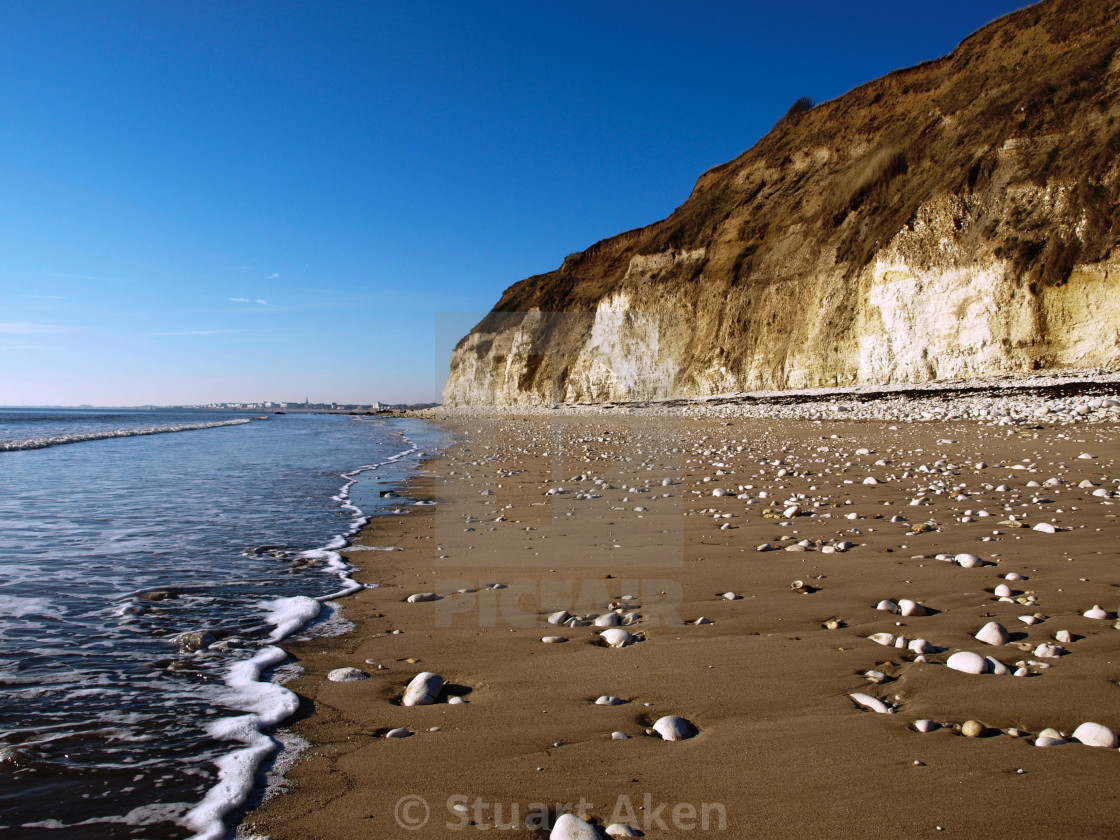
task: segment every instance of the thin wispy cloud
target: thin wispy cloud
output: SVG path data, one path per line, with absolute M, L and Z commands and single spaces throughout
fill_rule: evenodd
M 223 329 L 225 330 L 191 330 L 177 331 L 155 332 L 147 333 L 147 335 L 159 337 L 199 336 L 225 334 L 240 332 L 237 330 Z
M 232 297 L 228 299 L 230 302 L 243 303 L 251 303 L 250 299 L 241 297 Z
M 280 275 L 278 273 L 274 273 L 270 275 L 268 279 L 279 279 Z
M 257 299 L 255 302 L 258 304 L 267 306 L 269 305 L 267 301 L 262 299 Z
M 40 334 L 59 333 L 67 331 L 67 328 L 58 325 L 18 322 L 0 322 L 0 334 L 10 334 L 21 335 Z
M 228 298 L 229 302 L 242 303 L 252 303 L 264 306 L 272 306 L 265 299 L 255 299 L 255 300 L 243 297 Z
M 61 295 L 43 295 L 23 294 L 22 297 L 30 299 L 49 300 L 63 300 L 66 298 Z
M 118 282 L 123 278 L 82 275 L 63 273 L 54 273 L 49 276 L 51 276 L 62 279 L 84 280 L 91 281 L 105 281 Z

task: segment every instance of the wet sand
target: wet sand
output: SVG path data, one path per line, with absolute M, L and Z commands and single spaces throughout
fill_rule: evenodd
M 350 634 L 290 646 L 305 673 L 288 684 L 304 701 L 293 729 L 313 744 L 289 772 L 290 790 L 247 816 L 241 830 L 278 839 L 444 837 L 483 829 L 526 838 L 548 836 L 524 823 L 541 810 L 574 810 L 600 826 L 623 822 L 651 837 L 1032 837 L 1112 836 L 1120 819 L 1120 751 L 1073 743 L 1041 749 L 1032 743 L 1045 727 L 1068 733 L 1087 720 L 1120 730 L 1120 631 L 1114 628 L 1120 597 L 1116 514 L 1118 438 L 1114 424 L 1014 427 L 968 422 L 895 423 L 540 416 L 447 421 L 463 441 L 432 461 L 405 495 L 438 503 L 375 519 L 354 543 L 400 550 L 349 552 L 358 581 L 377 585 L 345 600 L 344 615 L 357 625 Z M 618 650 L 596 643 L 601 628 L 548 625 L 555 610 L 590 618 L 614 609 L 643 616 L 625 629 L 639 640 Z M 423 670 L 441 674 L 450 687 L 434 705 L 404 707 L 399 702 L 407 683 Z M 943 664 L 958 649 L 988 655 L 1030 676 L 959 673 Z M 662 715 L 682 715 L 700 731 L 673 743 L 645 733 Z M 879 632 L 925 639 L 941 650 L 921 662 L 914 651 L 877 644 L 866 637 Z M 904 617 L 875 608 L 881 599 L 921 601 L 930 615 Z M 1063 657 L 1039 658 L 1033 650 L 1062 629 L 1073 634 Z M 987 646 L 971 636 L 993 619 L 1012 634 L 1006 645 Z M 895 712 L 881 715 L 856 705 L 855 691 L 884 700 Z M 348 665 L 371 675 L 360 682 L 331 682 L 325 674 Z M 976 554 L 987 565 L 968 569 L 936 555 Z M 988 727 L 983 738 L 964 737 L 959 726 L 972 719 Z M 992 590 L 1002 582 L 1013 588 L 1012 603 L 1000 602 Z M 927 734 L 911 728 L 921 718 L 943 724 Z M 1107 621 L 1080 615 L 1099 603 Z M 437 593 L 437 601 L 408 603 L 417 593 Z M 622 705 L 595 705 L 601 694 L 619 697 Z M 1030 627 L 1016 617 L 1036 613 L 1046 618 Z M 398 726 L 414 733 L 402 739 L 383 737 Z M 1032 530 L 1039 521 L 1056 525 L 1056 534 Z M 866 671 L 880 670 L 887 681 L 869 682 Z

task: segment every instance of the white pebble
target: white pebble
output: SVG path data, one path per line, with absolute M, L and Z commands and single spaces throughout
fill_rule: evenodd
M 886 703 L 879 699 L 867 694 L 858 692 L 848 695 L 858 704 L 876 713 L 890 713 L 891 709 Z
M 1085 722 L 1078 726 L 1072 734 L 1071 739 L 1086 745 L 1114 749 L 1120 746 L 1120 739 L 1112 729 L 1101 724 L 1090 722 Z
M 358 681 L 368 679 L 369 675 L 359 669 L 351 667 L 346 667 L 331 670 L 327 675 L 328 680 L 336 682 L 343 682 Z
M 430 672 L 421 672 L 415 676 L 406 688 L 402 701 L 403 706 L 429 705 L 435 703 L 443 687 L 443 679 L 440 675 Z
M 686 739 L 696 734 L 697 729 L 690 721 L 675 715 L 668 715 L 660 718 L 655 722 L 652 728 L 665 741 L 676 741 Z
M 946 666 L 951 669 L 965 673 L 974 674 L 983 674 L 987 671 L 989 664 L 985 658 L 979 654 L 968 651 L 960 651 L 951 655 L 946 662 Z
M 628 631 L 621 628 L 611 628 L 599 633 L 600 637 L 608 646 L 617 648 L 624 647 L 633 643 L 635 637 Z
M 984 643 L 991 645 L 1005 645 L 1009 640 L 1010 636 L 1008 632 L 1000 623 L 992 621 L 986 624 L 975 634 L 974 638 Z

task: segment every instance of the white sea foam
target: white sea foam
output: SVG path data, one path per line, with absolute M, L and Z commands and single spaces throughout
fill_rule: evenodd
M 283 661 L 287 654 L 279 648 L 269 644 L 250 659 L 233 665 L 225 682 L 236 695 L 228 704 L 251 714 L 222 719 L 211 725 L 209 732 L 214 738 L 242 742 L 245 746 L 217 759 L 218 781 L 200 802 L 182 817 L 181 823 L 196 832 L 192 840 L 219 840 L 227 835 L 224 817 L 243 805 L 251 791 L 256 771 L 262 761 L 278 747 L 278 742 L 261 731 L 275 726 L 293 713 L 298 706 L 298 697 L 277 682 L 261 682 L 261 673 Z M 320 615 L 324 603 L 362 589 L 363 585 L 350 578 L 353 568 L 339 553 L 370 519 L 350 499 L 350 490 L 360 474 L 385 466 L 418 451 L 418 447 L 406 436 L 400 435 L 410 447 L 376 464 L 367 465 L 342 475 L 346 482 L 333 500 L 354 514 L 347 535 L 337 535 L 320 548 L 302 552 L 301 557 L 322 561 L 330 571 L 337 573 L 343 585 L 338 591 L 315 598 L 300 596 L 281 598 L 262 602 L 268 621 L 275 628 L 267 640 L 272 644 L 291 636 Z M 315 627 L 315 634 L 345 631 L 352 626 L 337 610 L 331 610 L 330 620 Z M 268 779 L 268 789 L 273 790 L 284 783 L 282 767 Z M 396 550 L 391 547 L 360 546 L 355 550 Z
M 196 832 L 192 840 L 219 840 L 228 834 L 223 817 L 244 804 L 251 790 L 255 772 L 261 761 L 277 748 L 277 742 L 260 730 L 274 726 L 294 713 L 298 706 L 298 698 L 293 692 L 277 684 L 260 681 L 262 672 L 286 658 L 287 654 L 277 646 L 263 647 L 253 658 L 238 663 L 231 668 L 226 683 L 234 693 L 231 705 L 250 714 L 221 719 L 208 727 L 209 734 L 216 739 L 241 742 L 246 745 L 217 759 L 218 781 L 207 793 L 205 797 L 182 818 L 182 824 Z M 293 601 L 297 599 L 277 599 L 281 601 Z
M 160 426 L 121 429 L 18 440 L 0 441 L 0 451 L 22 451 L 90 441 L 191 431 L 246 424 L 252 422 L 247 417 L 225 421 L 193 424 L 179 424 Z
M 268 642 L 276 642 L 292 634 L 319 615 L 321 604 L 319 600 L 305 596 L 292 596 L 264 602 L 268 622 L 273 624 L 275 628 L 268 638 Z
M 10 595 L 0 594 L 0 614 L 7 618 L 21 618 L 29 616 L 35 616 L 55 618 L 61 617 L 60 608 L 54 605 L 49 598 L 39 597 L 22 597 Z

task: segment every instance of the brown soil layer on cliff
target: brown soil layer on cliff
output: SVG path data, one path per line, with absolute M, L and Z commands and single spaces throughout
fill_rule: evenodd
M 560 268 L 516 282 L 456 348 L 444 400 L 449 404 L 510 404 L 706 395 L 727 390 L 908 382 L 1013 371 L 1082 368 L 1115 363 L 1115 256 L 1120 233 L 1120 4 L 1115 0 L 1047 0 L 998 19 L 964 40 L 950 55 L 886 75 L 808 110 L 795 108 L 744 154 L 701 175 L 688 199 L 664 220 L 604 240 L 566 258 Z M 625 366 L 607 354 L 594 366 L 587 360 L 606 337 L 639 345 L 669 373 L 627 382 Z M 647 317 L 649 336 L 626 338 L 624 319 L 607 330 L 595 318 L 600 305 Z M 937 326 L 902 336 L 886 321 L 900 310 L 938 312 Z M 915 279 L 903 306 L 885 302 L 873 293 L 889 274 Z M 917 361 L 892 343 L 923 345 L 930 336 L 960 329 L 961 338 Z M 980 275 L 993 286 L 973 300 L 966 293 Z M 953 298 L 944 285 L 966 276 Z M 868 359 L 868 345 L 882 345 L 880 357 Z
M 463 442 L 429 463 L 407 495 L 439 504 L 373 520 L 355 543 L 401 549 L 350 553 L 368 589 L 344 601 L 352 633 L 290 646 L 305 672 L 288 685 L 304 699 L 294 730 L 314 744 L 289 772 L 291 790 L 248 816 L 243 827 L 277 839 L 440 837 L 509 825 L 502 837 L 544 837 L 522 825 L 536 809 L 573 807 L 601 825 L 623 821 L 657 839 L 682 836 L 765 837 L 965 836 L 994 838 L 1107 836 L 1120 820 L 1120 751 L 1074 744 L 1042 749 L 1006 729 L 1071 731 L 1085 720 L 1119 729 L 1117 504 L 1094 490 L 1113 490 L 1120 444 L 1113 425 L 1016 429 L 961 423 L 908 424 L 513 417 L 453 423 Z M 617 650 L 594 643 L 600 628 L 552 626 L 545 619 L 555 611 L 598 616 L 616 606 L 643 616 L 630 630 L 640 641 Z M 954 650 L 972 650 L 1011 665 L 1029 659 L 1031 676 L 966 675 L 942 664 Z M 434 706 L 400 706 L 404 685 L 422 671 L 437 672 L 453 687 Z M 944 649 L 922 664 L 912 652 L 868 640 L 877 631 L 925 639 Z M 669 743 L 645 732 L 662 715 L 681 715 L 699 728 L 696 737 Z M 874 608 L 881 598 L 923 602 L 932 614 L 906 618 Z M 1062 629 L 1074 635 L 1060 658 L 1039 659 L 1032 650 Z M 1012 633 L 1007 645 L 985 646 L 971 636 L 993 619 Z M 872 714 L 849 698 L 862 691 L 897 707 L 894 714 Z M 362 682 L 330 683 L 326 672 L 348 665 L 372 675 Z M 970 569 L 935 557 L 939 554 L 977 554 L 987 565 Z M 992 589 L 1004 582 L 1032 605 L 999 602 Z M 967 738 L 955 727 L 973 718 L 989 727 L 987 737 Z M 920 718 L 947 724 L 925 735 L 910 728 Z M 805 551 L 755 551 L 764 542 L 782 549 L 808 539 Z M 1104 622 L 1081 616 L 1097 603 L 1111 614 Z M 1052 535 L 1005 522 L 1055 524 Z M 408 595 L 439 593 L 435 602 L 407 603 Z M 399 741 L 383 735 L 397 726 L 415 733 Z M 1016 617 L 1035 612 L 1046 619 L 1030 627 Z M 622 706 L 595 705 L 601 695 L 618 696 Z M 864 678 L 874 668 L 887 676 L 881 685 Z M 786 517 L 789 500 L 804 512 Z

